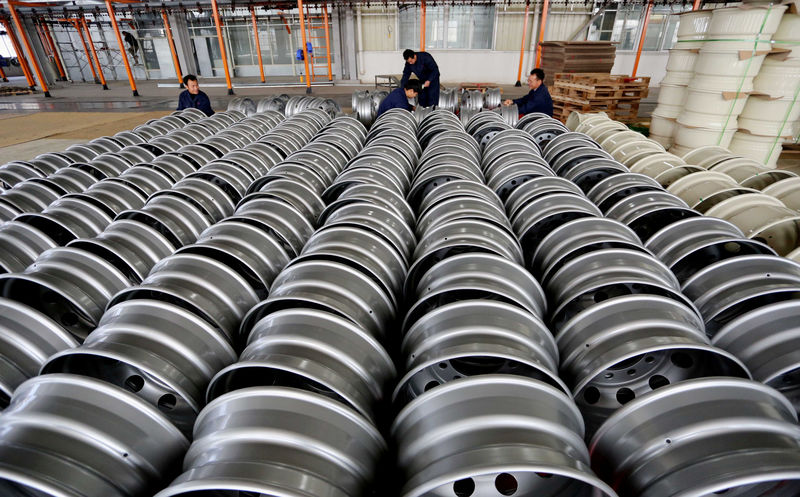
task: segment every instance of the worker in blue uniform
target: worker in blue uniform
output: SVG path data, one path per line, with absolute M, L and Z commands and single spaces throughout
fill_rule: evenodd
M 411 73 L 415 74 L 422 84 L 422 90 L 419 99 L 419 105 L 423 107 L 428 107 L 438 105 L 440 88 L 440 75 L 438 67 L 432 56 L 426 52 L 416 52 L 410 49 L 406 49 L 403 53 L 403 57 L 406 63 L 404 67 L 400 88 L 405 87 L 405 82 L 409 80 Z
M 183 78 L 183 82 L 186 89 L 179 95 L 179 101 L 177 110 L 182 110 L 188 108 L 196 108 L 202 111 L 208 116 L 214 115 L 214 113 L 207 95 L 199 89 L 199 85 L 196 75 L 188 74 Z
M 543 70 L 539 68 L 535 68 L 531 72 L 527 80 L 530 90 L 528 94 L 520 98 L 512 100 L 508 99 L 503 102 L 503 105 L 508 106 L 512 104 L 516 104 L 521 115 L 537 112 L 543 113 L 552 117 L 553 113 L 553 102 L 548 90 L 544 82 L 545 75 Z
M 399 108 L 408 110 L 412 110 L 413 108 L 409 102 L 409 99 L 413 99 L 419 95 L 421 90 L 421 83 L 417 80 L 407 80 L 402 88 L 396 88 L 380 103 L 376 117 L 393 108 Z

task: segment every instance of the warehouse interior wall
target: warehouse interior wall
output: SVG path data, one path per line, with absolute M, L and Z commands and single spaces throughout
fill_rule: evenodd
M 477 82 L 511 83 L 516 81 L 525 18 L 524 5 L 506 5 L 482 6 L 485 11 L 471 13 L 471 21 L 464 21 L 459 12 L 447 7 L 428 8 L 426 14 L 426 48 L 438 61 L 444 83 Z M 550 5 L 543 40 L 573 40 L 612 41 L 617 43 L 617 57 L 612 73 L 631 75 L 645 12 L 641 5 L 618 4 L 605 8 L 602 3 L 571 2 Z M 419 7 L 362 7 L 356 7 L 360 30 L 358 79 L 365 83 L 372 83 L 376 74 L 396 74 L 402 71 L 402 50 L 406 48 L 419 49 Z M 691 9 L 691 4 L 657 5 L 651 17 L 637 74 L 651 77 L 651 85 L 655 85 L 663 78 L 669 49 L 675 44 L 678 13 Z M 539 15 L 542 3 L 532 3 L 529 11 L 523 65 L 525 73 L 533 67 L 540 26 Z
M 486 82 L 505 84 L 516 82 L 521 48 L 524 74 L 533 67 L 539 35 L 542 2 L 533 2 L 526 16 L 524 4 L 439 5 L 429 4 L 426 10 L 426 50 L 432 53 L 440 66 L 443 83 Z M 341 5 L 330 9 L 331 47 L 333 74 L 336 81 L 373 83 L 376 75 L 401 73 L 403 67 L 402 52 L 405 48 L 420 49 L 420 7 L 415 5 Z M 631 74 L 644 16 L 642 5 L 570 0 L 551 4 L 546 22 L 543 40 L 592 40 L 617 42 L 617 56 L 612 73 Z M 201 9 L 170 13 L 170 21 L 184 73 L 192 72 L 203 78 L 224 78 L 224 73 L 215 28 L 209 11 Z M 265 76 L 301 76 L 305 65 L 295 57 L 301 47 L 299 17 L 296 9 L 279 10 L 257 7 L 258 28 Z M 173 80 L 175 73 L 160 13 L 136 13 L 121 19 L 121 28 L 132 32 L 141 44 L 141 62 L 133 66 L 135 79 Z M 656 5 L 651 17 L 637 75 L 651 77 L 651 86 L 663 79 L 669 49 L 674 45 L 679 12 L 692 8 L 690 4 Z M 252 77 L 260 74 L 248 7 L 221 8 L 229 68 L 233 77 Z M 107 80 L 127 79 L 115 37 L 105 14 L 86 14 Z M 92 81 L 92 74 L 77 31 L 68 23 L 53 22 L 51 29 L 72 81 Z

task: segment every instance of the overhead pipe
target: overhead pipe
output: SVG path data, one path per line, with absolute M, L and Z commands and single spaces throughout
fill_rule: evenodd
M 139 96 L 134 77 L 132 72 L 123 41 L 116 18 L 115 12 L 111 2 L 111 0 L 105 0 L 105 3 L 114 32 L 117 39 L 122 59 L 127 73 L 133 96 Z
M 265 77 L 262 56 L 260 41 L 259 36 L 255 11 L 254 7 L 251 4 L 250 9 L 253 28 L 255 44 L 258 56 L 258 61 L 260 73 L 261 82 L 265 84 Z
M 228 62 L 221 25 L 217 1 L 215 0 L 211 0 L 212 8 L 217 34 L 226 80 L 228 95 L 234 95 L 228 64 Z
M 306 93 L 310 94 L 312 93 L 310 77 L 311 77 L 309 67 L 306 32 L 305 19 L 303 11 L 303 4 L 302 0 L 298 0 L 297 2 L 299 14 L 301 30 L 302 45 L 302 49 L 305 68 L 306 82 Z
M 47 83 L 44 77 L 35 54 L 22 25 L 18 14 L 14 6 L 13 2 L 9 1 L 7 5 L 25 47 L 30 55 L 32 64 L 45 96 L 46 97 L 51 97 Z
M 183 78 L 179 60 L 171 30 L 171 26 L 169 22 L 166 10 L 162 8 L 162 18 L 164 22 L 165 30 L 172 56 L 177 78 L 178 78 L 180 88 L 184 88 Z
M 644 44 L 650 16 L 654 6 L 652 0 L 648 4 L 641 33 L 634 65 L 631 76 L 636 78 L 637 70 L 639 65 L 640 59 Z
M 103 72 L 99 57 L 96 51 L 93 40 L 91 36 L 88 24 L 85 17 L 81 16 L 81 23 L 86 33 L 88 44 L 91 50 L 91 52 L 97 66 L 97 70 L 103 90 L 107 90 L 109 89 Z
M 514 87 L 521 87 L 521 79 L 524 56 L 525 49 L 525 45 L 528 22 L 529 9 L 530 3 L 526 2 L 525 8 L 523 29 L 519 63 L 518 73 L 516 82 Z

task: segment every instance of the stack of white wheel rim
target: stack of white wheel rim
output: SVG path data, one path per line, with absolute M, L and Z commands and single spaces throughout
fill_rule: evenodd
M 763 163 L 768 167 L 774 167 L 782 149 L 781 144 L 796 135 L 800 129 L 797 122 L 800 117 L 800 14 L 785 14 L 773 38 L 774 48 L 785 48 L 790 50 L 789 54 L 783 53 L 766 59 L 754 81 L 754 94 L 749 97 L 739 120 L 739 131 L 735 133 L 729 147 L 732 152 L 751 158 Z
M 678 30 L 678 43 L 676 48 L 672 49 L 666 66 L 667 72 L 660 84 L 660 90 L 657 107 L 652 114 L 650 130 L 650 137 L 666 147 L 672 146 L 672 139 L 676 126 L 675 121 L 683 109 L 687 94 L 687 87 L 694 75 L 694 67 L 712 15 L 712 11 L 692 11 L 681 15 Z
M 684 109 L 678 117 L 674 137 L 675 154 L 682 155 L 693 148 L 709 145 L 728 147 L 738 126 L 738 117 L 744 108 L 747 96 L 753 89 L 753 81 L 771 47 L 770 39 L 777 29 L 786 6 L 771 5 L 745 8 L 736 7 L 714 10 L 709 25 L 706 38 L 700 51 L 694 68 L 695 74 L 689 84 Z

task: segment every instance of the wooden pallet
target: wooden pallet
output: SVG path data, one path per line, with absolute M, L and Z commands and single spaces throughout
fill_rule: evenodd
M 586 84 L 594 86 L 606 84 L 638 86 L 645 85 L 649 85 L 650 77 L 633 77 L 625 75 L 614 75 L 603 73 L 558 73 L 553 77 L 557 81 L 562 81 L 575 83 Z
M 553 92 L 561 95 L 587 100 L 606 99 L 629 100 L 639 100 L 648 96 L 649 88 L 646 86 L 640 86 L 632 87 L 625 85 L 603 85 L 591 86 L 586 84 L 565 82 L 556 80 L 553 88 Z
M 6 86 L 4 87 L 0 87 L 0 96 L 10 96 L 31 94 L 35 92 L 29 89 L 21 87 Z
M 554 98 L 553 104 L 554 108 L 553 117 L 566 123 L 566 120 L 573 111 L 584 113 L 589 112 L 597 112 L 601 111 L 606 113 L 610 119 L 626 123 L 630 122 L 634 122 L 638 119 L 639 103 L 631 103 L 629 102 L 617 104 L 609 104 L 603 107 L 579 105 L 568 102 L 559 101 Z

